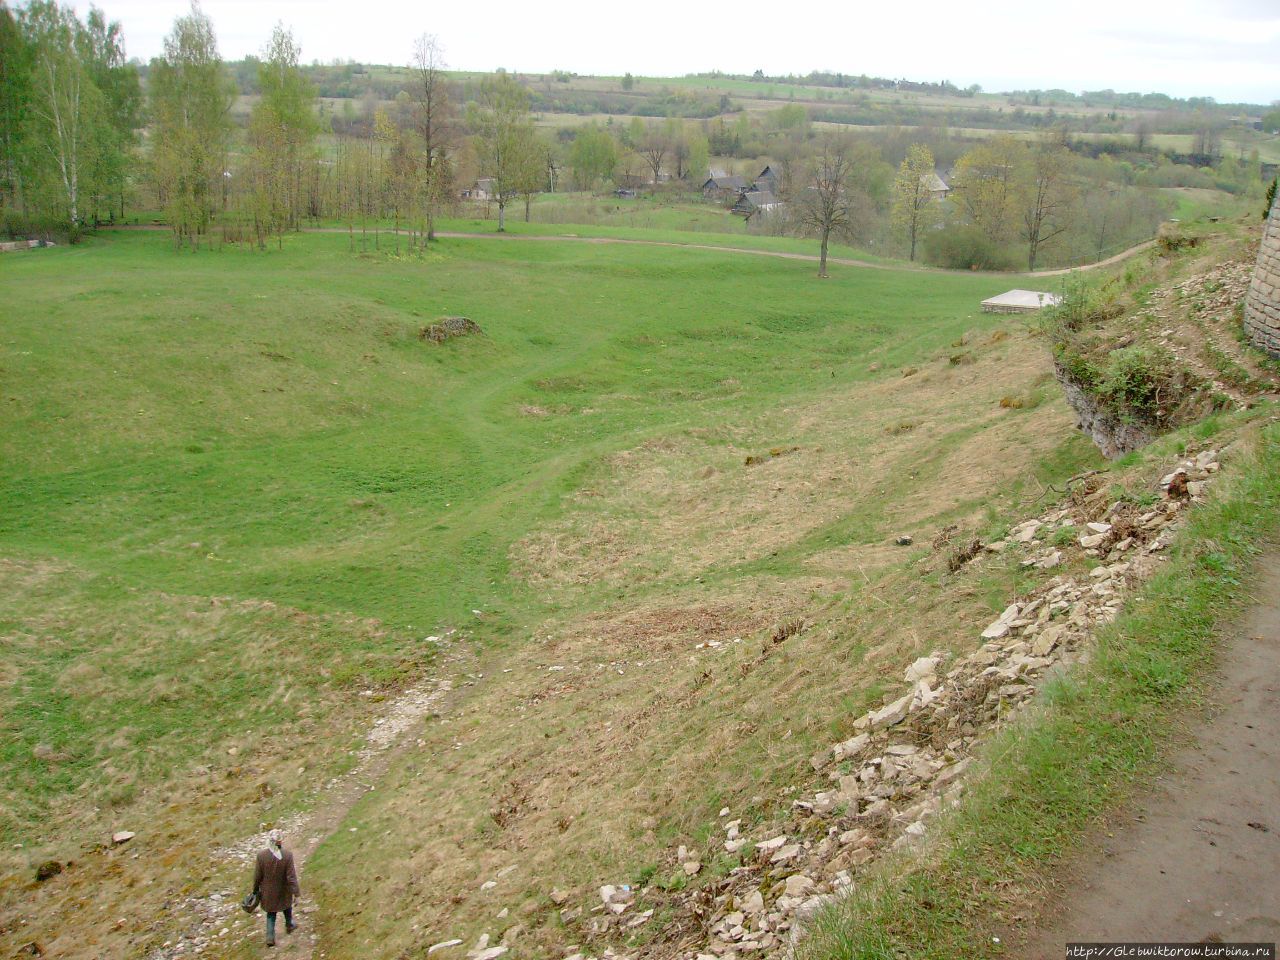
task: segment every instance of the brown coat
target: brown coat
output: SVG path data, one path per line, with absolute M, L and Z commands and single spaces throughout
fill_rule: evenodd
M 293 855 L 289 850 L 283 848 L 283 856 L 278 860 L 269 850 L 263 850 L 258 853 L 255 868 L 253 887 L 260 894 L 262 910 L 269 912 L 277 912 L 292 908 L 293 899 L 300 895 L 300 890 Z

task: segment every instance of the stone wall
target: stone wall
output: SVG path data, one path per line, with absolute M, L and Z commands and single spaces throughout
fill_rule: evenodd
M 1264 233 L 1254 274 L 1246 300 L 1244 322 L 1246 334 L 1253 344 L 1273 356 L 1280 357 L 1280 192 L 1272 205 Z

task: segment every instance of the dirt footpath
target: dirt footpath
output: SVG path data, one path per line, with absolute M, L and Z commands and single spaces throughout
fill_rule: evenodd
M 1028 960 L 1063 958 L 1066 941 L 1274 942 L 1280 939 L 1280 720 L 1280 552 L 1267 555 L 1254 594 L 1257 604 L 1222 649 L 1221 682 L 1212 696 L 1216 707 L 1193 744 L 1178 753 L 1173 769 L 1127 821 L 1101 839 L 1097 849 L 1081 859 L 1061 894 L 1059 912 L 1031 934 L 1021 955 Z

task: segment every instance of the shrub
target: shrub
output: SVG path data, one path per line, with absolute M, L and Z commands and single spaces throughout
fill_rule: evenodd
M 976 227 L 960 225 L 948 227 L 930 234 L 924 241 L 924 257 L 927 263 L 952 269 L 985 270 L 1002 271 L 1016 269 L 1016 259 L 1011 252 L 992 241 Z
M 1162 419 L 1164 405 L 1177 402 L 1182 392 L 1179 373 L 1174 356 L 1166 349 L 1145 345 L 1136 345 L 1112 351 L 1096 383 L 1095 389 L 1099 398 L 1114 409 L 1130 413 L 1151 423 Z

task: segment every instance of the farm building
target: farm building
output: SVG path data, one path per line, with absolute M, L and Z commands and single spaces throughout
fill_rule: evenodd
M 479 178 L 472 187 L 461 192 L 462 199 L 468 199 L 480 201 L 489 201 L 497 198 L 497 189 L 493 178 Z
M 982 301 L 981 305 L 984 312 L 993 313 L 1033 313 L 1047 306 L 1056 306 L 1061 303 L 1061 297 L 1052 293 L 1015 289 Z
M 781 177 L 779 172 L 768 164 L 756 177 L 754 183 L 756 189 L 769 192 L 776 196 L 780 195 Z
M 931 172 L 921 176 L 921 184 L 929 193 L 931 199 L 940 201 L 945 200 L 951 190 L 947 183 L 935 172 Z
M 748 220 L 757 215 L 769 214 L 780 207 L 781 203 L 772 192 L 765 190 L 753 190 L 742 193 L 731 212 L 745 216 Z
M 704 182 L 701 189 L 704 197 L 710 200 L 725 200 L 736 196 L 746 189 L 746 181 L 741 176 L 713 176 Z

